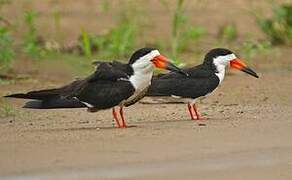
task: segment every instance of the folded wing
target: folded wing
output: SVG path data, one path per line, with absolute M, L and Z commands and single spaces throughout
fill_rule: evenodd
M 147 96 L 179 96 L 187 98 L 195 98 L 206 95 L 212 91 L 218 86 L 219 80 L 215 74 L 205 69 L 203 66 L 199 65 L 199 66 L 184 69 L 185 72 L 189 74 L 189 76 L 184 76 L 180 74 L 176 73 L 169 73 L 156 76 L 152 77 L 152 82 L 147 94 Z
M 12 94 L 4 97 L 10 97 L 28 99 L 32 99 L 37 100 L 28 102 L 24 107 L 29 108 L 38 108 L 42 109 L 57 108 L 75 108 L 86 107 L 85 103 L 88 103 L 96 107 L 97 106 L 102 109 L 107 107 L 111 102 L 111 104 L 116 103 L 127 97 L 129 93 L 126 95 L 121 91 L 127 91 L 134 92 L 131 85 L 129 81 L 127 81 L 128 77 L 127 72 L 119 68 L 114 67 L 111 63 L 101 62 L 97 67 L 95 72 L 91 75 L 83 79 L 79 79 L 69 84 L 59 88 L 52 89 L 48 89 L 37 91 L 32 91 L 25 93 Z M 101 102 L 105 102 L 108 101 L 107 106 L 103 107 L 98 105 L 103 103 Z M 120 90 L 115 90 L 116 87 L 123 87 L 118 89 Z

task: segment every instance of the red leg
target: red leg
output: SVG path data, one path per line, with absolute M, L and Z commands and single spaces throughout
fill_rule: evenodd
M 193 109 L 196 115 L 196 120 L 203 120 L 206 118 L 201 117 L 198 112 L 195 104 L 193 104 Z
M 112 111 L 113 116 L 118 128 L 122 128 L 121 127 L 119 120 L 117 116 L 117 114 L 114 107 L 113 106 Z
M 121 106 L 120 109 L 120 114 L 122 121 L 122 127 L 125 128 L 127 127 L 125 120 L 123 109 L 123 106 Z
M 191 117 L 192 120 L 197 120 L 196 116 L 195 118 L 192 110 L 193 109 L 190 103 L 188 103 L 188 107 L 189 113 Z

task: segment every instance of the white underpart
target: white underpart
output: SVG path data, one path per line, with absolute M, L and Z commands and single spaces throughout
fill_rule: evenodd
M 132 76 L 131 76 L 129 80 L 134 87 L 137 92 L 141 91 L 148 87 L 150 85 L 154 67 L 153 63 L 151 61 L 152 59 L 160 54 L 158 50 L 154 50 L 137 60 L 136 62 L 132 64 L 132 67 L 134 72 Z
M 81 101 L 76 97 L 72 97 L 75 99 L 79 101 L 85 105 L 89 108 L 93 108 L 94 106 L 93 105 L 83 101 Z
M 155 57 L 160 55 L 160 54 L 158 50 L 154 50 L 142 57 L 137 60 L 136 61 L 136 62 L 132 64 L 133 72 L 134 72 L 132 76 L 129 79 L 129 80 L 134 87 L 135 88 L 135 92 L 132 96 L 127 99 L 127 101 L 130 101 L 140 94 L 144 90 L 150 86 L 153 73 L 154 66 L 152 62 L 150 61 Z
M 183 98 L 181 96 L 171 95 L 172 98 L 178 99 Z
M 82 101 L 79 101 L 88 107 L 89 108 L 93 108 L 94 106 L 86 102 Z
M 216 75 L 219 79 L 219 84 L 223 81 L 225 74 L 225 69 L 227 65 L 228 65 L 230 61 L 236 59 L 236 56 L 234 54 L 230 54 L 228 55 L 215 57 L 213 62 L 216 67 L 216 68 L 218 72 L 219 73 L 215 73 Z
M 190 103 L 191 105 L 194 104 L 195 104 L 195 103 L 198 98 L 192 99 L 194 98 L 184 98 L 180 96 L 171 95 L 171 97 L 172 99 L 168 98 L 170 97 L 166 97 L 167 101 L 169 102 L 171 100 L 177 102 Z M 199 97 L 199 99 L 202 99 L 206 96 L 201 96 L 203 97 Z M 159 98 L 164 98 L 163 96 Z M 178 100 L 179 98 L 179 102 Z

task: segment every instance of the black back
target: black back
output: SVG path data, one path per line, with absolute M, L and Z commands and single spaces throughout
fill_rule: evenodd
M 103 62 L 98 66 L 93 74 L 84 79 L 79 79 L 67 85 L 60 88 L 43 90 L 37 91 L 33 91 L 23 94 L 13 94 L 5 97 L 10 97 L 30 99 L 36 99 L 41 101 L 27 104 L 26 108 L 62 108 L 81 107 L 85 105 L 79 102 L 80 101 L 88 103 L 92 105 L 97 109 L 106 109 L 120 104 L 123 100 L 128 99 L 136 91 L 128 79 L 130 74 L 134 72 L 128 69 L 131 69 L 128 64 L 107 63 Z M 77 98 L 79 101 L 76 101 Z
M 122 63 L 118 61 L 106 62 L 108 61 L 96 61 L 91 64 L 93 64 L 97 66 L 97 68 L 100 64 L 107 63 L 115 69 L 126 73 L 129 76 L 133 75 L 133 70 L 129 64 Z
M 128 81 L 129 75 L 122 69 L 116 68 L 110 63 L 101 63 L 97 68 L 94 74 L 84 80 L 84 82 L 80 88 L 74 89 L 71 94 L 67 97 L 73 98 L 75 97 L 81 101 L 88 103 L 92 105 L 98 109 L 106 109 L 120 104 L 124 100 L 128 98 L 134 94 L 135 90 L 131 83 Z M 129 70 L 126 67 L 125 70 Z
M 215 74 L 217 70 L 213 62 L 213 59 L 219 56 L 225 56 L 223 55 L 233 54 L 230 50 L 222 48 L 217 48 L 209 51 L 205 56 L 203 64 L 189 68 L 185 68 L 184 71 L 190 75 L 188 77 L 177 73 L 171 72 L 167 74 L 163 74 L 156 76 L 152 77 L 152 83 L 146 96 L 172 96 L 170 95 L 180 96 L 186 98 L 195 98 L 206 95 L 216 89 L 219 84 L 219 78 Z
M 59 88 L 42 90 L 38 91 L 31 91 L 27 93 L 12 94 L 5 97 L 10 97 L 28 99 L 34 99 L 38 101 L 29 102 L 25 107 L 30 108 L 63 108 L 80 107 L 84 107 L 84 104 L 80 102 L 85 102 L 93 106 L 97 109 L 105 109 L 119 105 L 122 101 L 127 99 L 134 94 L 135 90 L 132 84 L 130 83 L 129 78 L 134 73 L 131 64 L 135 63 L 138 59 L 144 56 L 154 50 L 154 48 L 143 48 L 136 51 L 131 57 L 128 63 L 126 64 L 115 61 L 111 62 L 94 62 L 97 66 L 96 70 L 93 74 L 88 77 L 84 79 L 79 79 L 65 86 Z M 130 105 L 136 102 L 138 100 L 134 100 L 126 105 Z

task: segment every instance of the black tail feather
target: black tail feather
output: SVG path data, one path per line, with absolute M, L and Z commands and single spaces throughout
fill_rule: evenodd
M 27 102 L 23 107 L 23 108 L 38 109 L 52 109 L 69 108 L 81 108 L 86 107 L 85 105 L 76 99 L 72 99 L 56 98 L 52 98 L 54 99 L 42 100 L 35 100 Z
M 16 93 L 18 94 L 13 94 L 4 96 L 4 97 L 8 97 L 11 98 L 9 97 L 14 98 L 21 98 L 25 99 L 28 98 L 26 94 L 22 93 Z
M 51 98 L 59 96 L 59 92 L 57 92 L 61 90 L 59 89 L 46 89 L 48 90 L 32 91 L 31 91 L 27 93 L 18 93 L 5 96 L 4 97 L 20 98 L 25 99 L 33 99 L 42 100 L 51 99 Z
M 13 94 L 5 96 L 3 97 L 11 98 L 32 99 L 34 100 L 26 103 L 23 107 L 25 108 L 40 109 L 46 109 L 67 108 L 79 108 L 86 107 L 85 105 L 76 99 L 72 98 L 66 98 L 61 95 L 60 94 L 67 91 L 63 91 L 67 89 L 64 88 L 61 88 L 57 89 L 51 89 L 36 91 L 31 91 L 27 93 L 21 93 Z

